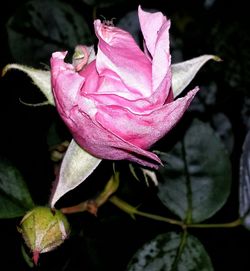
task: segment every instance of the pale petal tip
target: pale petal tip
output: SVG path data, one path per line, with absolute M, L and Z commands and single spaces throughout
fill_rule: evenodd
M 23 72 L 23 67 L 26 67 L 24 66 L 19 64 L 11 63 L 13 64 L 8 64 L 2 69 L 1 73 L 1 77 L 5 76 L 8 71 L 12 69 L 22 70 Z M 28 67 L 26 68 L 33 69 L 29 67 Z
M 61 51 L 52 53 L 52 58 L 63 59 L 64 59 L 68 52 L 68 51 L 59 52 Z
M 190 95 L 191 97 L 195 95 L 196 95 L 196 93 L 200 90 L 199 86 L 196 86 L 195 88 L 190 91 L 189 91 L 187 95 Z
M 95 21 L 94 19 L 94 26 L 96 27 L 102 24 L 100 19 L 96 19 Z
M 138 8 L 138 15 L 140 19 L 140 16 L 144 16 L 142 15 L 147 14 L 147 12 L 142 9 L 141 5 L 139 5 Z
M 214 61 L 218 62 L 222 62 L 223 60 L 218 56 L 214 55 L 213 58 Z
M 10 64 L 7 65 L 3 68 L 1 73 L 1 77 L 5 76 L 5 75 L 8 71 L 10 68 Z

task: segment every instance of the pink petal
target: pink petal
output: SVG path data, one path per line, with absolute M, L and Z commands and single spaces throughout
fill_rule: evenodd
M 96 62 L 96 67 L 100 76 L 110 76 L 110 71 L 116 74 L 128 89 L 131 99 L 135 98 L 149 96 L 151 93 L 151 62 L 140 49 L 130 34 L 122 29 L 102 24 L 99 19 L 94 22 L 96 34 L 99 40 L 97 57 Z
M 169 50 L 169 35 L 170 21 L 166 21 L 162 26 L 160 30 L 159 29 L 158 37 L 156 41 L 155 50 L 153 55 L 152 66 L 152 85 L 153 91 L 156 91 L 159 86 L 166 76 L 167 77 L 168 77 L 171 82 L 171 58 Z M 167 92 L 170 89 L 166 89 Z
M 52 88 L 57 108 L 61 116 L 71 119 L 71 112 L 73 108 L 79 105 L 85 108 L 86 111 L 88 111 L 90 116 L 92 116 L 96 113 L 96 109 L 93 101 L 89 100 L 83 95 L 81 95 L 81 91 L 85 81 L 84 77 L 80 76 L 74 69 L 73 65 L 64 62 L 64 57 L 66 56 L 66 52 L 62 53 L 57 52 L 52 55 L 51 62 L 52 87 Z M 92 63 L 89 65 L 93 65 Z
M 83 77 L 85 81 L 83 86 L 81 90 L 82 95 L 87 94 L 98 93 L 99 85 L 99 75 L 96 69 L 96 60 L 94 60 L 88 65 L 87 65 L 85 69 L 79 72 L 82 78 Z
M 94 60 L 92 63 L 87 66 L 84 70 L 80 72 L 81 76 L 85 78 L 85 83 L 82 89 L 82 93 L 87 94 L 91 94 L 95 96 L 95 97 L 99 95 L 105 96 L 108 95 L 113 95 L 118 96 L 122 98 L 129 99 L 131 95 L 129 90 L 128 89 L 119 78 L 116 74 L 112 73 L 112 71 L 109 71 L 109 76 L 99 76 L 99 75 L 96 68 L 96 63 Z
M 147 48 L 152 57 L 153 56 L 155 51 L 155 47 L 158 37 L 158 32 L 161 28 L 167 21 L 166 17 L 160 12 L 156 12 L 152 13 L 143 11 L 139 5 L 138 10 L 138 12 L 141 29 L 146 45 Z
M 123 159 L 132 161 L 138 163 L 142 165 L 147 166 L 154 168 L 158 168 L 161 163 L 160 159 L 153 153 L 142 149 L 120 138 L 114 134 L 108 129 L 110 127 L 104 127 L 90 119 L 88 115 L 84 112 L 78 108 L 72 109 L 71 120 L 63 118 L 66 124 L 67 124 L 71 131 L 74 136 L 74 138 L 79 145 L 83 147 L 86 151 L 99 158 L 114 160 L 121 160 Z M 83 125 L 77 125 L 79 124 L 85 124 Z
M 171 58 L 169 50 L 169 35 L 170 21 L 164 16 L 163 16 L 161 12 L 152 13 L 143 11 L 139 5 L 138 11 L 141 28 L 145 41 L 147 49 L 150 53 L 152 58 L 152 92 L 156 91 L 162 83 L 166 75 L 171 81 L 171 71 L 170 66 L 171 62 Z M 166 88 L 167 94 L 168 95 L 169 88 Z
M 170 88 L 171 82 L 170 78 L 166 76 L 158 88 L 151 96 L 142 98 L 132 98 L 128 95 L 129 92 L 124 84 L 115 77 L 99 77 L 98 73 L 95 66 L 95 60 L 84 69 L 84 70 L 80 72 L 81 76 L 85 78 L 84 84 L 81 90 L 81 94 L 90 99 L 94 100 L 96 104 L 105 105 L 113 105 L 122 106 L 132 112 L 142 114 L 147 114 L 151 112 L 161 106 L 166 102 L 172 102 L 173 96 L 166 97 L 167 91 L 165 90 Z
M 64 61 L 65 55 L 66 57 L 67 52 L 57 52 L 52 54 L 51 61 L 51 69 L 52 87 L 55 99 L 56 104 L 60 107 L 61 113 L 68 115 L 70 110 L 73 106 L 77 104 L 77 97 L 79 92 L 81 88 L 84 83 L 84 78 L 80 76 L 74 71 L 74 67 L 70 64 L 66 64 Z
M 84 77 L 85 81 L 83 87 L 82 85 L 81 94 L 95 101 L 95 103 L 102 105 L 113 105 L 122 106 L 127 109 L 134 113 L 147 114 L 152 111 L 163 105 L 166 101 L 170 102 L 173 100 L 173 96 L 167 98 L 167 93 L 166 89 L 169 89 L 171 85 L 171 79 L 167 76 L 165 77 L 161 84 L 158 88 L 152 95 L 148 97 L 144 97 L 140 98 L 130 97 L 129 92 L 124 84 L 115 77 L 107 77 L 105 76 L 99 77 L 98 73 L 95 66 L 95 61 L 92 61 L 84 70 L 80 72 L 81 76 Z
M 96 116 L 96 120 L 103 126 L 108 128 L 112 133 L 125 140 L 143 149 L 147 149 L 171 130 L 180 119 L 188 107 L 193 98 L 198 90 L 198 88 L 196 88 L 189 92 L 185 97 L 177 99 L 177 100 L 167 104 L 160 108 L 147 115 L 137 115 L 119 106 L 98 106 L 98 108 Z

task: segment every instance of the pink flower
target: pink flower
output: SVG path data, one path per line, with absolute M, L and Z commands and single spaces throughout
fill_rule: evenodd
M 144 53 L 140 48 L 129 33 L 119 28 L 103 23 L 96 19 L 94 23 L 96 35 L 99 40 L 96 58 L 86 65 L 80 70 L 73 65 L 63 62 L 67 52 L 57 52 L 52 55 L 51 62 L 51 70 L 53 93 L 58 111 L 64 121 L 69 128 L 76 142 L 89 153 L 98 158 L 116 160 L 125 159 L 133 161 L 143 165 L 157 168 L 161 162 L 157 155 L 148 150 L 152 145 L 166 134 L 180 119 L 198 90 L 198 87 L 189 92 L 185 97 L 174 100 L 171 84 L 171 56 L 169 50 L 169 34 L 170 22 L 161 12 L 151 13 L 145 12 L 139 7 L 138 11 L 141 28 L 145 43 Z

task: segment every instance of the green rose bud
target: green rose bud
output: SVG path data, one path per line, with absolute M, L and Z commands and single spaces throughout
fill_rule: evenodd
M 33 253 L 33 260 L 36 265 L 39 258 L 40 253 L 48 252 L 54 249 L 58 246 L 62 244 L 69 234 L 70 228 L 69 224 L 64 214 L 58 210 L 54 210 L 47 207 L 35 207 L 24 216 L 20 223 L 19 230 L 21 232 L 26 244 L 30 248 Z

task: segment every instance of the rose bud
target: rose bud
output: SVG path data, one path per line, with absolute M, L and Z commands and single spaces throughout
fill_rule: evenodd
M 172 84 L 171 58 L 169 42 L 169 35 L 170 21 L 160 12 L 152 13 L 143 11 L 139 6 L 138 14 L 141 28 L 144 39 L 144 51 L 138 46 L 132 36 L 124 30 L 99 20 L 93 21 L 98 42 L 96 58 L 91 61 L 88 57 L 88 48 L 78 47 L 77 52 L 73 59 L 73 64 L 64 62 L 67 52 L 54 52 L 51 59 L 51 75 L 52 87 L 56 106 L 59 113 L 71 132 L 76 142 L 86 151 L 98 158 L 116 160 L 126 159 L 150 167 L 157 168 L 161 162 L 158 156 L 152 152 L 148 151 L 150 147 L 170 131 L 182 117 L 198 90 L 197 87 L 189 91 L 183 98 L 174 99 Z
M 20 223 L 18 230 L 21 232 L 26 244 L 31 250 L 33 254 L 33 261 L 37 265 L 40 253 L 42 253 L 50 251 L 62 244 L 69 234 L 70 228 L 69 224 L 64 214 L 58 210 L 53 210 L 47 207 L 35 207 L 24 216 Z

